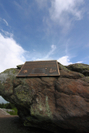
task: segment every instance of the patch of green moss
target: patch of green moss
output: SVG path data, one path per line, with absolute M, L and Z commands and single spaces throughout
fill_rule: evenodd
M 26 85 L 27 86 L 26 78 L 22 78 L 22 82 L 21 83 L 22 85 Z
M 9 68 L 11 69 L 7 69 L 1 73 L 8 73 L 14 68 Z
M 89 76 L 82 78 L 82 80 L 89 83 Z
M 89 65 L 80 63 L 75 63 L 77 64 L 72 64 L 66 67 L 69 69 L 69 70 L 81 73 L 86 76 L 88 76 L 89 74 Z
M 45 101 L 46 99 L 45 103 L 44 107 L 45 106 L 44 108 L 42 105 L 41 100 L 40 103 L 36 106 L 38 107 L 32 107 L 32 105 L 30 111 L 31 115 L 32 116 L 37 116 L 39 120 L 40 119 L 42 118 L 40 117 L 45 117 L 46 119 L 46 115 L 50 120 L 52 118 L 52 114 L 48 103 L 48 97 L 47 95 Z M 45 108 L 45 112 L 43 109 Z M 42 113 L 39 112 L 43 111 L 42 112 Z
M 26 119 L 24 123 L 25 126 L 31 126 L 35 125 L 33 126 L 38 125 L 44 123 L 46 124 L 51 122 L 52 116 L 52 115 L 49 105 L 48 100 L 48 96 L 46 96 L 45 99 L 45 106 L 44 104 L 45 108 L 45 112 L 44 110 L 43 113 L 40 113 L 40 110 L 41 112 L 44 108 L 42 105 L 41 100 L 40 103 L 36 106 L 31 106 L 30 111 L 31 116 L 29 115 Z
M 78 69 L 85 70 L 89 70 L 89 65 L 78 63 L 74 64 L 67 66 L 72 69 Z
M 4 89 L 4 85 L 0 80 L 0 90 L 3 90 Z
M 59 70 L 64 70 L 69 71 L 67 67 L 62 65 L 61 63 L 58 63 L 59 67 Z
M 12 69 L 12 73 L 15 74 L 16 73 L 16 69 Z
M 28 120 L 25 120 L 24 122 L 24 126 L 32 126 L 34 124 L 30 124 L 32 123 Z
M 88 69 L 89 71 L 89 65 L 84 64 L 80 63 L 78 63 L 75 65 L 79 68 Z
M 50 118 L 52 115 L 48 102 L 48 96 L 46 96 L 46 108 L 47 114 Z
M 21 105 L 25 105 L 23 104 L 27 103 L 27 101 L 31 102 L 32 98 L 32 90 L 28 88 L 30 87 L 28 85 L 23 83 L 22 81 L 21 84 L 15 88 L 15 92 L 14 92 L 16 96 L 19 100 Z M 24 82 L 25 82 L 25 81 L 24 80 Z
M 29 116 L 29 118 L 28 116 L 24 122 L 24 126 L 36 126 L 43 122 L 44 120 L 44 118 L 43 118 L 39 116 L 40 117 L 37 116 L 33 117 Z
M 9 75 L 7 76 L 13 75 L 17 73 L 17 69 L 15 68 L 9 68 L 11 69 L 7 69 L 1 73 L 7 73 Z

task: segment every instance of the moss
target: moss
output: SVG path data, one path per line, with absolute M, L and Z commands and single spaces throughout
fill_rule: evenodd
M 46 96 L 46 108 L 47 114 L 50 118 L 52 115 L 48 102 L 48 96 Z
M 4 90 L 4 85 L 0 80 L 0 91 L 3 90 Z
M 12 69 L 12 73 L 15 74 L 16 73 L 16 69 Z
M 15 68 L 9 68 L 11 69 L 7 69 L 1 73 L 8 73 L 14 69 Z
M 24 78 L 24 80 L 20 82 L 22 83 L 16 87 L 14 92 L 16 96 L 19 100 L 20 104 L 22 105 L 28 102 L 31 102 L 32 98 L 32 91 L 33 90 L 29 89 L 28 83 L 27 85 Z
M 24 122 L 24 126 L 32 126 L 34 124 L 31 124 L 30 120 L 25 120 Z M 29 117 L 29 119 L 30 119 L 30 118 Z
M 40 116 L 41 115 L 39 109 L 39 105 L 37 106 L 38 108 L 35 108 L 31 106 L 30 112 L 31 114 L 31 116 L 37 116 L 35 115 Z
M 41 99 L 40 102 L 37 106 L 38 107 L 34 106 L 36 107 L 32 106 L 31 106 L 30 110 L 31 116 L 32 116 L 36 117 L 35 116 L 41 121 L 43 118 L 44 116 L 44 119 L 48 119 L 49 118 L 50 120 L 52 118 L 52 114 L 48 103 L 48 96 L 46 96 L 45 103 L 44 107 L 45 106 L 44 108 L 43 105 L 41 102 Z M 41 114 L 41 112 L 42 112 L 42 113 Z M 47 118 L 46 118 L 46 117 L 47 117 Z
M 64 66 L 60 63 L 58 63 L 59 66 L 59 70 L 64 70 L 69 71 L 71 70 L 67 70 L 69 69 L 65 66 Z
M 37 125 L 42 124 L 42 123 L 44 119 L 42 117 L 34 116 L 36 117 L 29 116 L 29 118 L 28 116 L 24 122 L 24 126 L 32 126 L 37 127 Z
M 27 86 L 26 78 L 23 78 L 21 83 L 22 85 L 26 85 Z
M 84 64 L 80 63 L 78 63 L 76 64 L 75 65 L 80 68 L 87 69 L 87 67 L 89 71 L 89 65 Z
M 89 83 L 89 76 L 82 78 L 82 80 L 88 83 Z
M 39 120 L 37 116 L 36 117 L 32 117 L 30 116 L 28 117 L 27 117 L 24 123 L 24 126 L 28 126 L 37 127 L 45 129 L 49 128 L 48 129 L 51 127 L 55 126 L 54 125 L 54 123 L 47 117 L 39 117 Z
M 70 65 L 66 68 L 74 69 L 87 70 L 89 70 L 89 65 L 78 63 Z
M 77 64 L 72 64 L 66 67 L 69 69 L 69 70 L 81 73 L 86 76 L 88 76 L 89 74 L 89 65 L 80 63 L 75 63 Z
M 11 69 L 7 69 L 0 74 L 8 74 L 6 75 L 10 76 L 14 75 L 18 73 L 18 70 L 15 68 L 9 68 Z

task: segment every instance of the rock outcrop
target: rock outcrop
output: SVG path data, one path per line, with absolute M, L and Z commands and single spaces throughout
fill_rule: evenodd
M 68 130 L 72 130 L 76 132 L 89 132 L 89 65 L 81 64 L 73 64 L 68 66 L 64 66 L 59 63 L 60 75 L 60 77 L 49 77 L 29 78 L 16 78 L 16 76 L 20 69 L 22 65 L 16 68 L 9 69 L 4 71 L 5 72 L 0 73 L 0 94 L 3 98 L 12 103 L 16 106 L 18 110 L 18 114 L 23 121 L 25 126 L 30 126 L 42 128 L 50 131 L 57 132 L 62 132 L 62 129 Z

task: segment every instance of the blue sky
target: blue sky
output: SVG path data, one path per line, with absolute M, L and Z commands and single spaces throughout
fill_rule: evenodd
M 44 60 L 57 60 L 64 65 L 68 65 L 72 63 L 82 63 L 89 64 L 89 0 L 6 0 L 0 0 L 0 63 L 1 61 L 0 68 L 0 72 L 8 68 L 15 67 L 16 65 L 24 63 L 25 61 Z

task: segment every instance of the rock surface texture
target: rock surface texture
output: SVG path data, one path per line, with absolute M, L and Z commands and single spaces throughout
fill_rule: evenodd
M 16 68 L 8 69 L 1 73 L 0 74 L 0 95 L 5 99 L 10 102 L 15 104 L 18 110 L 18 114 L 23 121 L 25 126 L 30 126 L 42 128 L 51 131 L 56 132 L 60 132 L 62 133 L 62 129 L 68 130 L 72 130 L 76 132 L 89 132 L 89 65 L 81 64 L 73 64 L 68 66 L 64 66 L 59 63 L 60 75 L 60 77 L 49 77 L 29 78 L 16 78 L 17 73 L 19 72 L 20 66 Z

